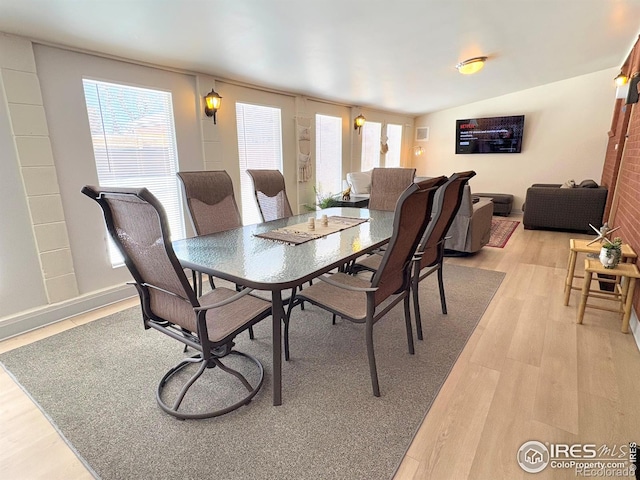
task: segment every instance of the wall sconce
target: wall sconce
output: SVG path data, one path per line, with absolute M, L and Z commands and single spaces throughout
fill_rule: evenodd
M 482 69 L 488 57 L 484 56 L 480 57 L 475 57 L 464 61 L 457 64 L 456 67 L 461 74 L 467 75 L 476 73 Z
M 213 117 L 214 124 L 216 124 L 216 111 L 220 108 L 221 102 L 222 97 L 212 89 L 211 92 L 204 97 L 205 103 L 205 114 L 209 117 Z
M 354 129 L 357 130 L 360 135 L 362 126 L 366 123 L 366 118 L 361 114 L 354 119 Z
M 424 154 L 424 148 L 421 146 L 415 146 L 414 149 L 414 155 L 416 156 L 420 156 Z
M 628 77 L 621 72 L 614 78 L 615 85 L 618 87 L 624 86 L 628 81 Z

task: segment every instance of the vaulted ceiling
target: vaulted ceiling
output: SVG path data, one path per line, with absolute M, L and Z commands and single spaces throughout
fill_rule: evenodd
M 640 0 L 229 0 L 1 0 L 0 5 L 0 31 L 25 36 L 37 41 L 196 72 L 341 103 L 418 115 L 622 65 L 640 30 Z M 455 70 L 455 63 L 479 55 L 490 57 L 484 69 L 474 76 L 462 76 Z

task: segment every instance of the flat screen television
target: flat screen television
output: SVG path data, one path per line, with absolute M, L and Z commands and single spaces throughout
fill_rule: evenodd
M 524 114 L 515 116 L 505 116 L 456 120 L 456 154 L 510 153 L 521 153 L 524 125 Z

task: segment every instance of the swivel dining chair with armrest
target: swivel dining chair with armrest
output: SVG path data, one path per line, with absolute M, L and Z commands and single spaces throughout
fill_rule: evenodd
M 446 181 L 446 177 L 439 177 L 419 183 L 412 183 L 400 196 L 396 203 L 393 233 L 381 261 L 379 268 L 370 281 L 362 278 L 343 273 L 317 277 L 321 281 L 299 292 L 298 297 L 340 316 L 352 322 L 365 324 L 366 343 L 372 386 L 374 396 L 380 396 L 380 391 L 374 352 L 373 333 L 373 326 L 400 302 L 404 300 L 404 313 L 409 353 L 414 354 L 413 336 L 410 315 L 410 273 L 416 248 L 429 222 L 434 195 L 437 187 Z
M 141 300 L 143 325 L 145 329 L 152 328 L 196 350 L 197 354 L 189 358 L 184 358 L 164 375 L 160 381 L 156 395 L 157 402 L 162 410 L 180 419 L 199 419 L 222 415 L 249 403 L 263 385 L 264 371 L 261 362 L 251 355 L 234 350 L 234 337 L 271 314 L 271 303 L 247 294 L 252 290 L 246 289 L 239 292 L 219 287 L 198 298 L 188 281 L 172 247 L 166 215 L 162 205 L 147 189 L 123 189 L 86 186 L 81 191 L 100 205 L 110 235 L 123 256 Z M 199 396 L 187 395 L 194 384 L 206 371 L 208 375 L 228 374 L 239 381 L 247 392 L 242 394 L 227 388 L 206 393 L 207 403 L 214 397 L 221 405 L 203 407 Z M 232 356 L 241 358 L 244 373 L 223 363 L 223 358 Z M 179 373 L 193 365 L 200 365 L 184 384 Z M 170 384 L 182 385 L 178 393 L 167 393 L 164 387 Z M 169 396 L 174 397 L 172 402 L 167 401 Z M 235 394 L 232 400 L 226 397 Z M 181 410 L 184 401 L 187 407 Z

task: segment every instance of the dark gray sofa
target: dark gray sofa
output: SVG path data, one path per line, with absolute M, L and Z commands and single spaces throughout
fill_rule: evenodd
M 544 229 L 568 231 L 575 231 L 592 233 L 589 223 L 598 228 L 602 225 L 604 210 L 608 192 L 605 187 L 587 188 L 583 187 L 567 188 L 560 188 L 561 184 L 535 184 L 527 189 L 524 206 L 523 225 L 525 229 Z

